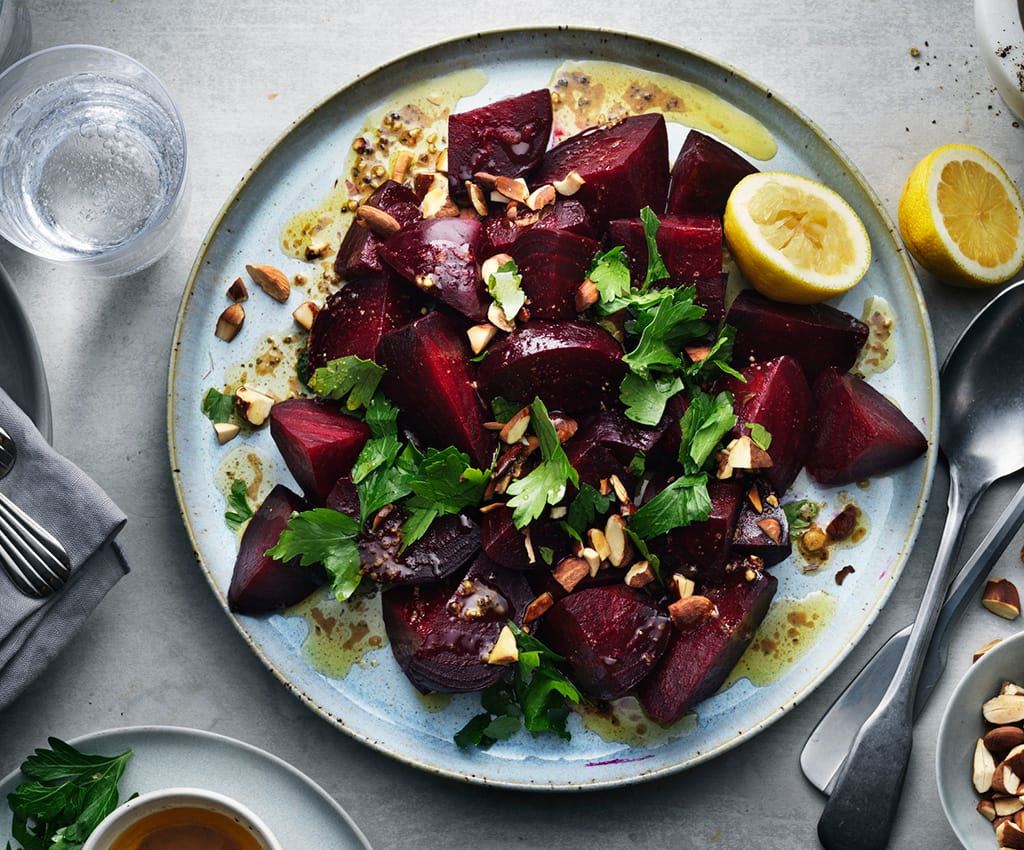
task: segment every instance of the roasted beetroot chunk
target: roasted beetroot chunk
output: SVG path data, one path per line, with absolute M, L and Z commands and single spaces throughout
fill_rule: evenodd
M 835 369 L 827 369 L 818 378 L 813 391 L 814 404 L 813 441 L 807 460 L 808 471 L 818 482 L 828 485 L 847 484 L 885 473 L 910 462 L 926 452 L 928 444 L 924 436 L 895 405 L 863 380 Z
M 640 425 L 628 419 L 618 411 L 610 410 L 594 414 L 582 423 L 578 432 L 568 443 L 566 449 L 570 463 L 579 474 L 581 482 L 597 487 L 601 479 L 606 479 L 612 474 L 617 474 L 630 487 L 634 479 L 626 470 L 637 453 L 648 454 L 660 440 L 664 429 L 661 425 L 651 428 Z
M 686 285 L 699 278 L 722 280 L 723 235 L 721 219 L 715 216 L 693 216 L 662 216 L 656 239 L 658 247 L 674 285 Z M 629 262 L 633 284 L 638 286 L 643 280 L 647 271 L 648 255 L 642 221 L 638 218 L 612 220 L 608 226 L 608 240 L 611 244 L 624 246 Z
M 773 465 L 764 471 L 764 476 L 778 494 L 785 493 L 792 484 L 804 462 L 809 442 L 810 391 L 798 362 L 790 356 L 782 356 L 763 363 L 755 363 L 742 370 L 746 383 L 730 377 L 720 382 L 719 388 L 732 392 L 741 434 L 748 434 L 751 422 L 762 425 L 771 435 L 771 442 L 767 450 Z
M 423 692 L 464 692 L 482 690 L 498 680 L 506 668 L 485 663 L 486 657 L 507 620 L 521 623 L 522 613 L 533 597 L 529 586 L 522 574 L 504 569 L 480 555 L 464 577 L 431 584 L 395 587 L 382 593 L 383 616 L 388 637 L 396 660 L 413 685 Z
M 772 576 L 755 571 L 755 579 L 747 582 L 744 569 L 732 571 L 733 580 L 725 586 L 708 590 L 706 595 L 715 603 L 719 614 L 689 633 L 674 633 L 661 662 L 639 687 L 639 697 L 646 713 L 659 723 L 670 724 L 679 719 L 687 709 L 715 693 L 739 660 L 768 611 L 778 581 Z
M 531 230 L 541 230 L 564 231 L 575 235 L 592 239 L 596 237 L 596 232 L 585 207 L 576 200 L 559 197 L 553 205 L 544 208 L 534 223 L 528 218 L 513 221 L 506 216 L 504 209 L 490 214 L 482 219 L 482 229 L 479 251 L 480 258 L 485 259 L 498 253 L 508 253 L 519 236 Z
M 744 498 L 732 542 L 731 553 L 733 558 L 759 557 L 765 566 L 772 566 L 786 559 L 792 552 L 788 521 L 779 499 L 765 482 L 757 481 L 751 483 Z
M 536 229 L 543 229 L 564 231 L 591 238 L 597 238 L 596 230 L 586 209 L 579 201 L 572 198 L 558 197 L 553 205 L 546 207 L 541 211 L 539 219 L 532 227 Z
M 653 450 L 654 457 L 661 463 L 674 464 L 678 462 L 678 455 L 681 443 L 681 420 L 689 406 L 689 401 L 684 392 L 680 393 L 669 399 L 659 427 L 663 427 L 663 433 Z
M 706 309 L 704 317 L 707 321 L 716 322 L 724 320 L 726 315 L 725 304 L 725 295 L 728 279 L 726 273 L 716 277 L 698 278 L 694 283 L 696 290 L 694 302 Z
M 270 418 L 270 432 L 288 467 L 308 498 L 317 503 L 323 503 L 340 476 L 351 471 L 352 466 L 369 437 L 369 428 L 364 422 L 342 413 L 334 405 L 305 398 L 293 398 L 273 405 Z
M 406 517 L 401 508 L 393 508 L 375 527 L 359 541 L 362 572 L 377 582 L 392 584 L 418 584 L 445 578 L 464 567 L 480 550 L 480 531 L 475 522 L 465 515 L 446 515 L 435 520 L 423 536 L 401 551 L 402 539 L 400 528 Z
M 298 559 L 288 562 L 276 561 L 266 555 L 266 551 L 276 545 L 293 512 L 303 511 L 308 507 L 303 499 L 282 485 L 273 488 L 250 521 L 242 537 L 228 593 L 228 605 L 234 613 L 253 615 L 267 613 L 293 605 L 305 598 L 325 582 L 325 576 L 320 568 L 300 566 Z
M 673 530 L 649 543 L 650 549 L 661 558 L 665 573 L 677 572 L 702 582 L 717 584 L 726 579 L 725 569 L 743 497 L 743 489 L 738 483 L 727 481 L 712 481 L 707 485 L 712 507 L 707 521 L 701 521 Z M 652 481 L 645 494 L 645 501 L 649 501 L 664 488 L 664 482 Z
M 470 111 L 451 115 L 448 121 L 448 152 L 450 193 L 455 199 L 464 200 L 467 196 L 465 182 L 481 171 L 497 176 L 517 177 L 525 175 L 541 160 L 550 138 L 552 123 L 551 95 L 547 89 L 542 89 L 496 102 Z
M 534 227 L 519 236 L 510 250 L 522 276 L 522 287 L 528 298 L 530 316 L 534 319 L 567 319 L 576 317 L 575 295 L 600 247 L 596 241 L 567 231 Z
M 849 314 L 825 304 L 807 305 L 793 305 L 774 302 L 751 289 L 738 294 L 729 311 L 726 321 L 737 329 L 732 360 L 740 369 L 752 360 L 766 360 L 782 355 L 792 356 L 798 361 L 811 383 L 823 369 L 834 367 L 844 372 L 851 368 L 868 337 L 868 326 Z
M 398 406 L 407 425 L 429 445 L 441 448 L 454 445 L 469 455 L 474 465 L 483 468 L 489 467 L 496 440 L 493 433 L 483 428 L 483 422 L 490 418 L 473 385 L 468 342 L 451 318 L 440 312 L 433 312 L 402 328 L 385 335 L 378 346 L 377 361 L 387 369 L 381 385 L 390 400 Z
M 489 214 L 481 220 L 481 232 L 479 246 L 479 258 L 483 260 L 500 253 L 508 253 L 518 236 L 525 231 L 523 227 L 506 217 L 503 209 L 501 211 Z
M 380 339 L 385 333 L 408 324 L 418 316 L 420 299 L 389 270 L 351 283 L 331 295 L 315 319 L 309 335 L 308 362 L 311 370 L 321 367 L 333 359 L 353 355 L 365 360 L 373 359 Z
M 353 222 L 344 236 L 335 260 L 334 270 L 344 280 L 353 280 L 385 270 L 378 251 L 381 241 L 359 222 Z M 412 191 L 391 179 L 380 184 L 365 204 L 391 214 L 403 227 L 421 219 L 418 199 Z
M 625 118 L 609 126 L 590 128 L 566 140 L 548 152 L 530 181 L 533 187 L 563 179 L 569 172 L 575 169 L 586 182 L 573 197 L 584 205 L 596 222 L 605 223 L 613 219 L 634 217 L 646 206 L 658 211 L 664 208 L 668 186 L 668 149 L 666 125 L 661 114 L 646 114 Z
M 695 130 L 690 130 L 672 168 L 667 209 L 668 214 L 711 214 L 721 217 L 724 213 L 727 200 L 734 187 L 743 177 L 758 172 L 756 168 L 741 156 L 720 142 Z
M 530 524 L 531 541 L 536 559 L 530 563 L 523 532 L 514 526 L 512 509 L 501 507 L 482 514 L 480 530 L 481 545 L 485 554 L 492 560 L 505 568 L 519 570 L 549 570 L 548 566 L 540 559 L 539 552 L 541 547 L 551 548 L 555 558 L 561 558 L 569 553 L 569 538 L 557 523 L 547 520 L 538 520 Z
M 573 593 L 560 600 L 544 617 L 543 635 L 553 650 L 565 657 L 571 668 L 571 679 L 584 691 L 597 699 L 613 699 L 621 696 L 644 678 L 664 653 L 670 636 L 670 622 L 647 596 L 618 583 L 613 585 L 592 588 Z
M 480 367 L 479 380 L 481 391 L 487 399 L 500 395 L 508 399 L 528 400 L 538 395 L 549 408 L 571 412 L 594 409 L 617 398 L 619 384 L 625 372 L 620 345 L 608 332 L 594 324 L 571 321 L 555 322 L 539 322 L 526 324 L 492 347 Z
M 481 228 L 479 220 L 465 218 L 436 218 L 418 222 L 404 228 L 386 241 L 380 248 L 381 257 L 404 278 L 424 291 L 433 295 L 452 308 L 473 320 L 484 320 L 489 302 L 479 271 L 477 254 Z

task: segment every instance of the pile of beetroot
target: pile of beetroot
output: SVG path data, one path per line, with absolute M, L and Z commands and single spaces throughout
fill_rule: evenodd
M 586 696 L 606 701 L 635 691 L 650 717 L 667 724 L 718 689 L 768 610 L 778 582 L 767 570 L 791 554 L 791 535 L 781 501 L 802 467 L 826 486 L 854 482 L 909 462 L 926 451 L 925 439 L 897 408 L 850 371 L 869 333 L 862 321 L 827 305 L 791 306 L 746 290 L 726 309 L 721 215 L 733 186 L 755 168 L 717 141 L 692 131 L 670 170 L 665 119 L 649 113 L 584 131 L 548 150 L 553 114 L 545 89 L 450 117 L 447 165 L 451 203 L 428 219 L 422 214 L 429 179 L 383 183 L 364 203 L 388 217 L 362 216 L 343 237 L 335 267 L 345 286 L 329 298 L 310 331 L 308 359 L 311 370 L 352 355 L 387 368 L 379 389 L 400 411 L 400 426 L 419 446 L 456 447 L 492 477 L 482 505 L 436 520 L 422 539 L 402 547 L 402 504 L 382 508 L 362 529 L 358 544 L 363 574 L 379 584 L 391 650 L 412 683 L 422 691 L 475 692 L 499 682 L 508 669 L 487 660 L 508 621 L 537 636 L 565 659 L 562 669 Z M 710 516 L 643 542 L 626 539 L 626 553 L 608 554 L 612 523 L 628 529 L 631 514 L 679 477 L 680 419 L 690 403 L 685 392 L 672 397 L 658 425 L 642 425 L 627 418 L 618 391 L 625 374 L 623 336 L 613 321 L 596 322 L 581 289 L 598 252 L 621 244 L 637 287 L 650 261 L 640 210 L 662 211 L 656 243 L 669 275 L 658 287 L 694 286 L 707 320 L 736 328 L 731 363 L 744 379 L 722 374 L 703 389 L 732 393 L 737 424 L 725 442 L 750 436 L 755 423 L 771 440 L 752 462 L 709 468 Z M 273 406 L 271 432 L 304 495 L 276 486 L 251 521 L 243 537 L 229 596 L 233 611 L 254 615 L 295 604 L 324 582 L 322 571 L 266 556 L 294 512 L 319 505 L 359 518 L 359 500 L 348 474 L 371 432 L 365 423 L 329 400 L 293 398 Z M 527 434 L 508 444 L 490 402 L 498 397 L 520 408 L 543 399 L 580 485 L 569 485 L 564 501 L 521 530 L 498 485 L 527 473 L 538 460 Z M 509 332 L 500 329 L 476 358 L 466 332 L 494 315 L 480 266 L 499 253 L 513 259 L 527 300 Z M 564 508 L 586 484 L 605 496 L 611 506 L 581 543 L 564 530 Z M 537 209 L 502 192 L 496 178 L 523 178 L 530 196 L 550 201 Z M 642 567 L 658 559 L 659 576 Z

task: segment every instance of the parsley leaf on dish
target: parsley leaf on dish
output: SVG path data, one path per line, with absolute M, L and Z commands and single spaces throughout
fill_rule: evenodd
M 346 406 L 351 412 L 369 404 L 386 369 L 371 360 L 364 360 L 354 355 L 348 355 L 329 361 L 326 365 L 315 370 L 309 380 L 309 386 L 314 392 L 323 397 L 335 400 L 347 399 Z
M 737 420 L 733 407 L 733 398 L 731 393 L 723 391 L 713 396 L 696 389 L 691 395 L 690 404 L 680 422 L 681 438 L 679 453 L 679 461 L 688 473 L 694 473 L 700 470 L 723 438 L 736 424 Z
M 699 337 L 708 332 L 708 324 L 702 319 L 706 310 L 694 302 L 695 287 L 658 290 L 656 294 L 660 296 L 655 303 L 650 303 L 636 309 L 636 317 L 632 327 L 627 329 L 640 337 L 635 347 L 622 358 L 635 374 L 647 377 L 652 369 L 666 371 L 675 371 L 681 367 L 680 350 L 685 342 Z
M 526 297 L 521 287 L 522 277 L 515 262 L 510 260 L 498 268 L 489 278 L 486 282 L 488 292 L 508 319 L 513 320 L 525 304 Z
M 222 423 L 231 421 L 235 406 L 234 395 L 221 392 L 215 388 L 210 388 L 204 397 L 202 403 L 202 412 L 214 423 Z
M 409 495 L 412 491 L 411 483 L 413 475 L 422 456 L 411 444 L 406 444 L 397 455 L 392 465 L 379 465 L 356 484 L 360 505 L 360 525 L 364 524 L 370 516 L 383 507 Z M 357 466 L 362 456 L 362 452 L 357 460 Z
M 412 495 L 403 505 L 408 515 L 402 527 L 403 548 L 420 539 L 437 517 L 449 514 L 457 514 L 468 507 L 480 504 L 489 476 L 489 472 L 472 467 L 468 456 L 454 447 L 448 447 L 442 450 L 429 449 L 408 480 Z
M 237 479 L 232 482 L 227 498 L 227 509 L 225 513 L 225 520 L 229 527 L 236 531 L 253 516 L 254 512 L 249 502 L 247 493 L 248 487 L 247 482 L 241 479 Z
M 772 441 L 772 436 L 770 432 L 757 422 L 748 422 L 747 425 L 750 437 L 754 444 L 764 451 L 768 450 Z
M 644 226 L 644 238 L 647 242 L 647 272 L 644 276 L 644 282 L 641 289 L 646 291 L 650 285 L 668 277 L 668 270 L 658 248 L 658 231 L 661 226 L 661 222 L 650 207 L 644 207 L 640 212 L 640 219 Z
M 626 295 L 630 292 L 630 271 L 624 253 L 624 246 L 616 246 L 609 250 L 596 255 L 587 276 L 594 284 L 598 291 L 601 302 L 611 302 Z
M 598 516 L 603 515 L 608 512 L 612 500 L 610 496 L 602 495 L 596 488 L 584 482 L 579 488 L 579 492 L 569 505 L 566 520 L 569 526 L 576 531 L 578 535 L 582 535 L 588 528 L 592 527 Z
M 507 504 L 513 511 L 513 523 L 520 529 L 537 519 L 548 505 L 557 505 L 565 495 L 567 480 L 575 486 L 579 484 L 577 472 L 571 465 L 552 424 L 546 407 L 540 398 L 535 398 L 531 406 L 531 426 L 540 443 L 541 463 L 526 476 L 513 482 L 508 486 L 507 493 L 512 497 Z
M 629 527 L 640 538 L 647 540 L 676 528 L 686 526 L 694 522 L 707 520 L 710 514 L 711 502 L 707 487 L 707 474 L 683 475 L 673 481 L 663 490 L 639 508 L 629 521 Z
M 654 426 L 660 422 L 669 399 L 684 389 L 683 381 L 679 377 L 659 376 L 645 378 L 633 373 L 626 373 L 620 384 L 620 400 L 625 407 L 625 415 L 630 419 L 643 425 Z
M 507 400 L 501 396 L 496 396 L 491 401 L 491 409 L 496 421 L 504 423 L 508 422 L 524 405 Z
M 555 653 L 538 639 L 524 632 L 513 623 L 508 623 L 509 627 L 515 636 L 519 653 L 514 676 L 515 693 L 523 715 L 523 726 L 531 733 L 552 732 L 565 739 L 571 738 L 566 726 L 570 703 L 577 704 L 582 700 L 579 691 L 561 672 L 555 665 L 565 660 Z
M 724 324 L 719 330 L 716 338 L 709 348 L 708 352 L 701 360 L 691 363 L 685 367 L 686 375 L 698 382 L 712 379 L 717 374 L 714 370 L 732 376 L 746 384 L 746 378 L 730 365 L 736 330 L 732 325 Z
M 365 420 L 371 431 L 372 438 L 381 438 L 391 435 L 397 435 L 397 421 L 399 410 L 380 394 L 375 394 L 367 405 L 365 413 Z
M 360 526 L 349 516 L 329 508 L 316 508 L 293 515 L 274 546 L 267 550 L 266 555 L 276 560 L 287 562 L 299 557 L 301 566 L 312 566 L 322 564 L 330 579 L 332 591 L 340 602 L 348 599 L 357 588 L 361 580 L 359 551 L 355 541 Z
M 39 748 L 20 767 L 26 778 L 7 798 L 12 812 L 12 837 L 25 850 L 49 850 L 59 848 L 78 850 L 100 822 L 120 803 L 118 786 L 132 751 L 128 750 L 116 756 L 106 756 L 86 754 L 56 738 L 49 738 L 49 749 Z
M 822 506 L 822 504 L 806 500 L 796 500 L 782 505 L 789 527 L 791 539 L 795 539 L 799 536 L 800 532 L 809 528 L 818 515 Z

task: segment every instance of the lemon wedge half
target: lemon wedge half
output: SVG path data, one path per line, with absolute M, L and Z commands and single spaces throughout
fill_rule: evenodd
M 830 188 L 802 176 L 781 172 L 765 172 L 749 175 L 739 182 L 728 199 L 724 219 L 724 232 L 731 254 L 746 278 L 758 291 L 775 300 L 800 304 L 816 303 L 841 294 L 856 285 L 867 271 L 871 257 L 870 241 L 863 223 L 847 202 Z
M 1024 266 L 1024 211 L 1019 193 L 1002 167 L 982 149 L 971 145 L 953 144 L 938 148 L 919 162 L 908 177 L 899 202 L 899 228 L 907 248 L 920 265 L 943 280 L 956 285 L 975 287 L 998 285 L 1015 276 Z

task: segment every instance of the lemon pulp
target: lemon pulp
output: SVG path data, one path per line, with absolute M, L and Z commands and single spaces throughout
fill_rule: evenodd
M 1009 262 L 1016 252 L 1021 235 L 1018 214 L 1003 184 L 992 174 L 976 162 L 968 160 L 956 160 L 947 163 L 942 169 L 936 191 L 937 205 L 949 235 L 963 254 L 985 268 L 994 268 Z

